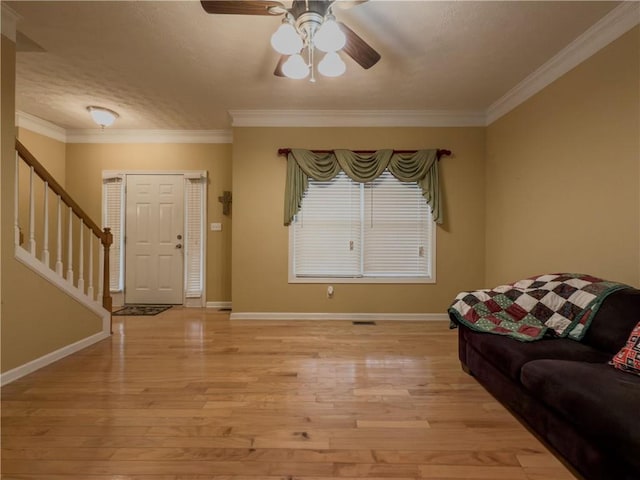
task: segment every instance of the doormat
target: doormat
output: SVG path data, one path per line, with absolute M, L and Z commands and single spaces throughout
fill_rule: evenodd
M 128 305 L 123 308 L 112 313 L 112 315 L 117 316 L 153 316 L 165 311 L 171 308 L 171 305 Z

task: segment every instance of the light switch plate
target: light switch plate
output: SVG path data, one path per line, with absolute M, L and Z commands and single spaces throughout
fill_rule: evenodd
M 210 230 L 213 231 L 222 231 L 222 224 L 220 223 L 211 223 L 210 226 Z

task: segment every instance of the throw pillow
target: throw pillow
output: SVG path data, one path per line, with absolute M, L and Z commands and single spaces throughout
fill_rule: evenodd
M 640 323 L 639 321 L 632 331 L 624 347 L 615 355 L 610 363 L 616 368 L 628 372 L 640 375 Z

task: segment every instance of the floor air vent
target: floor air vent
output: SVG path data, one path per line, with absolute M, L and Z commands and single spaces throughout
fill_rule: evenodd
M 376 325 L 376 322 L 374 321 L 352 321 L 352 324 L 355 325 Z

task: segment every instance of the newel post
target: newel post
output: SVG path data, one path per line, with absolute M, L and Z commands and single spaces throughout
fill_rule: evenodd
M 101 238 L 101 242 L 103 246 L 104 255 L 103 256 L 103 286 L 102 303 L 103 307 L 111 313 L 112 311 L 112 299 L 110 293 L 109 249 L 113 241 L 113 236 L 111 233 L 110 228 L 105 227 Z M 110 333 L 113 333 L 111 325 L 110 327 Z

